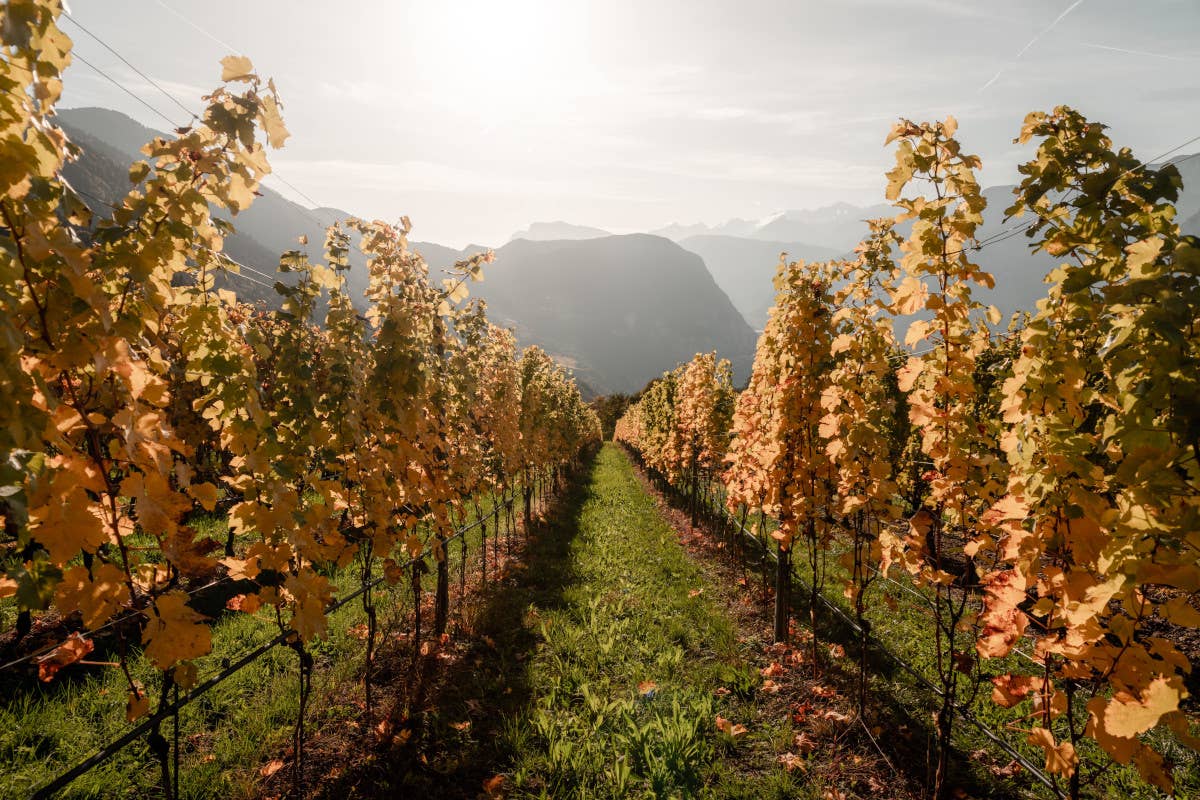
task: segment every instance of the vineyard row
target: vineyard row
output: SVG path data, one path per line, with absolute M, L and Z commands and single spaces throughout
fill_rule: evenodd
M 1045 754 L 1044 768 L 1073 799 L 1107 779 L 1111 761 L 1133 765 L 1144 780 L 1166 793 L 1174 786 L 1165 752 L 1194 766 L 1200 743 L 1186 705 L 1193 654 L 1180 646 L 1200 623 L 1200 241 L 1179 231 L 1173 204 L 1183 183 L 1175 166 L 1146 167 L 1126 149 L 1114 149 L 1103 127 L 1067 107 L 1027 115 L 1017 142 L 1037 144 L 1006 215 L 1032 217 L 1024 229 L 1032 248 L 1061 260 L 1048 276 L 1048 296 L 999 332 L 1000 313 L 972 297 L 996 281 L 972 259 L 986 201 L 974 177 L 981 160 L 961 150 L 955 119 L 919 124 L 901 119 L 886 139 L 897 148 L 885 195 L 898 209 L 897 217 L 874 220 L 854 259 L 809 263 L 782 260 L 775 278 L 776 300 L 758 344 L 748 387 L 735 392 L 728 364 L 704 353 L 652 383 L 617 423 L 615 438 L 635 449 L 649 466 L 694 498 L 717 480 L 734 517 L 769 519 L 776 553 L 775 638 L 788 639 L 795 567 L 811 577 L 808 608 L 814 616 L 831 554 L 857 625 L 864 630 L 872 584 L 904 575 L 932 611 L 927 644 L 937 696 L 934 795 L 943 795 L 958 709 L 989 683 L 994 704 L 1014 711 L 1010 723 Z M 811 662 L 820 663 L 815 634 Z

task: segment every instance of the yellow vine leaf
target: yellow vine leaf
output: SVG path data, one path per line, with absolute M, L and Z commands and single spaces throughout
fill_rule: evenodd
M 252 78 L 254 69 L 251 61 L 247 56 L 230 55 L 219 60 L 222 67 L 221 81 L 248 81 Z
M 268 138 L 268 142 L 272 148 L 281 148 L 291 135 L 284 123 L 281 115 L 278 102 L 271 96 L 262 97 L 263 109 L 262 122 Z
M 285 588 L 295 601 L 291 625 L 305 642 L 325 633 L 327 623 L 324 607 L 331 601 L 331 589 L 327 579 L 305 566 L 297 574 L 289 575 L 285 582 Z
M 148 695 L 140 684 L 135 684 L 136 688 L 130 691 L 127 699 L 126 714 L 127 721 L 131 723 L 148 714 L 150 710 L 150 703 Z
M 1180 701 L 1185 694 L 1179 678 L 1175 675 L 1169 678 L 1160 676 L 1152 681 L 1143 691 L 1140 698 L 1129 697 L 1126 693 L 1118 693 L 1108 704 L 1104 712 L 1104 728 L 1111 735 L 1122 738 L 1131 738 L 1156 726 L 1163 716 L 1178 710 Z
M 35 539 L 46 548 L 52 561 L 63 564 L 83 550 L 93 552 L 108 540 L 108 534 L 104 528 L 101 511 L 81 487 L 77 487 L 51 499 L 44 505 L 31 508 L 29 514 L 31 531 Z
M 208 482 L 197 484 L 193 484 L 188 487 L 188 493 L 207 511 L 213 511 L 216 503 L 218 494 L 216 485 Z
M 1032 730 L 1028 739 L 1029 743 L 1043 748 L 1045 752 L 1045 768 L 1048 773 L 1066 778 L 1074 774 L 1079 762 L 1078 755 L 1073 745 L 1069 741 L 1056 744 L 1051 731 L 1043 727 L 1037 727 Z
M 1130 245 L 1125 249 L 1128 255 L 1127 266 L 1130 271 L 1131 277 L 1136 278 L 1150 277 L 1145 268 L 1154 263 L 1159 256 L 1165 243 L 1161 237 L 1155 236 Z
M 119 567 L 110 563 L 100 563 L 93 566 L 91 575 L 85 566 L 74 566 L 67 570 L 55 590 L 55 605 L 63 609 L 76 609 L 80 612 L 84 626 L 89 629 L 96 629 L 130 601 L 129 587 L 125 582 L 125 575 Z
M 164 594 L 156 599 L 143 632 L 144 653 L 159 669 L 166 670 L 181 661 L 189 660 L 207 654 L 211 649 L 211 633 L 209 627 L 203 623 L 204 617 L 187 605 L 187 594 L 177 590 Z

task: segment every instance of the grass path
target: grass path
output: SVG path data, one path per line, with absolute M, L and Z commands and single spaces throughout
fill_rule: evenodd
M 759 721 L 786 715 L 758 713 L 762 677 L 748 659 L 730 618 L 714 599 L 720 592 L 691 559 L 622 451 L 608 443 L 511 562 L 505 580 L 493 583 L 428 662 L 430 683 L 415 700 L 411 691 L 400 691 L 381 737 L 368 747 L 316 745 L 330 753 L 328 779 L 314 787 L 313 796 L 348 800 L 378 796 L 552 798 L 809 798 L 802 773 L 782 770 L 777 756 L 791 745 L 791 730 Z M 396 662 L 393 674 L 396 683 L 415 680 L 408 662 Z M 717 717 L 750 729 L 735 736 L 718 730 Z
M 755 718 L 755 689 L 762 681 L 757 669 L 747 664 L 731 621 L 711 598 L 715 588 L 687 556 L 654 500 L 644 490 L 624 453 L 610 443 L 600 451 L 585 485 L 535 547 L 548 551 L 531 557 L 525 608 L 510 607 L 509 621 L 522 623 L 517 639 L 533 636 L 537 641 L 523 675 L 525 702 L 503 720 L 495 747 L 507 797 L 796 797 L 805 794 L 791 775 L 772 762 L 770 769 L 750 770 L 735 761 L 738 751 L 761 750 L 774 762 L 774 740 L 790 744 L 790 732 L 756 727 L 736 738 L 717 729 L 718 716 L 737 726 Z

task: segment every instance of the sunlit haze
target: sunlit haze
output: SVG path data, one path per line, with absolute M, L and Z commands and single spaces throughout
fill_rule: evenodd
M 418 238 L 458 246 L 473 242 L 498 245 L 535 220 L 561 220 L 622 232 L 650 230 L 666 224 L 762 217 L 779 210 L 822 206 L 838 201 L 879 203 L 891 156 L 882 141 L 894 117 L 958 116 L 963 144 L 984 157 L 983 183 L 1008 183 L 1028 151 L 1011 143 L 1026 112 L 1065 102 L 1112 126 L 1114 137 L 1147 159 L 1200 132 L 1200 52 L 1195 39 L 1200 6 L 1190 0 L 961 2 L 934 0 L 847 0 L 843 2 L 385 2 L 367 3 L 74 0 L 70 10 L 77 19 L 190 107 L 218 80 L 218 60 L 232 50 L 247 56 L 279 85 L 292 138 L 272 160 L 280 176 L 319 204 L 386 220 L 409 214 Z M 117 109 L 162 130 L 167 122 L 81 62 L 69 70 L 65 107 L 97 105 Z M 67 23 L 80 54 L 178 123 L 185 115 L 112 53 Z M 281 192 L 306 203 L 286 186 L 272 182 Z

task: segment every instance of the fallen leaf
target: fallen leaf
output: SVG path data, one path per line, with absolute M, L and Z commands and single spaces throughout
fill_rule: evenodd
M 804 770 L 804 765 L 802 759 L 793 753 L 789 752 L 781 755 L 777 759 L 784 767 L 787 772 L 791 772 L 798 768 Z
M 87 655 L 93 651 L 95 646 L 92 640 L 84 638 L 77 632 L 72 634 L 57 647 L 53 650 L 37 659 L 39 679 L 44 682 L 50 682 L 60 669 L 80 661 Z
M 785 670 L 783 666 L 778 662 L 772 662 L 769 666 L 765 667 L 760 670 L 760 674 L 765 678 L 776 677 L 783 675 Z
M 749 731 L 745 726 L 739 724 L 735 724 L 717 714 L 716 719 L 716 726 L 718 730 L 728 735 L 732 738 L 738 738 Z
M 272 759 L 260 769 L 260 774 L 264 777 L 270 777 L 283 768 L 284 762 L 279 759 Z

